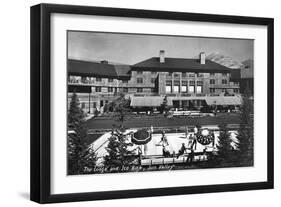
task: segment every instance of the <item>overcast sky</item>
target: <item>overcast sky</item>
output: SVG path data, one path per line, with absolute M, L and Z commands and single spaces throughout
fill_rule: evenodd
M 97 61 L 104 60 L 108 60 L 109 62 L 113 62 L 127 64 L 135 64 L 146 59 L 159 56 L 159 50 L 165 50 L 165 57 L 188 58 L 192 58 L 197 57 L 200 52 L 205 52 L 207 55 L 211 53 L 218 52 L 226 56 L 228 56 L 238 61 L 242 61 L 253 57 L 253 40 L 232 39 L 212 38 L 183 37 L 171 36 L 147 35 L 126 34 L 112 33 L 83 32 L 72 32 L 68 32 L 68 57 L 73 59 Z

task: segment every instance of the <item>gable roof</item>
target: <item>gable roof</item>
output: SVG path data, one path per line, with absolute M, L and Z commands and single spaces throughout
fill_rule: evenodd
M 128 73 L 130 70 L 130 66 L 126 65 L 117 65 L 109 63 L 92 62 L 88 61 L 70 59 L 67 61 L 67 65 L 68 73 L 72 75 L 82 75 L 89 76 L 102 77 L 113 78 L 117 78 L 121 79 L 130 77 Z
M 153 71 L 174 72 L 231 72 L 230 68 L 224 66 L 207 59 L 206 58 L 205 64 L 200 64 L 200 63 L 199 59 L 195 59 L 175 58 L 165 58 L 165 62 L 160 64 L 159 57 L 153 57 L 151 58 L 143 61 L 132 66 L 133 71 L 134 70 L 142 70 Z

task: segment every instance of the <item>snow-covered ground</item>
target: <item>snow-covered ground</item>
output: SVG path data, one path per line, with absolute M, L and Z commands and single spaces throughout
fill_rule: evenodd
M 182 145 L 182 143 L 185 143 L 185 146 L 188 147 L 189 141 L 188 137 L 191 133 L 193 136 L 193 132 L 189 133 L 187 137 L 186 137 L 185 133 L 166 133 L 167 140 L 168 142 L 167 148 L 172 155 L 173 153 L 177 154 Z M 156 156 L 160 156 L 163 154 L 162 149 L 161 140 L 162 134 L 153 134 L 152 136 L 152 140 L 144 146 L 145 145 L 141 145 L 142 153 L 143 155 L 148 156 L 154 155 Z M 98 164 L 101 164 L 103 160 L 103 157 L 107 155 L 106 146 L 107 148 L 108 142 L 109 137 L 110 139 L 111 133 L 109 132 L 104 134 L 91 144 L 90 147 L 96 154 L 99 159 L 98 160 Z M 212 144 L 205 146 L 204 146 L 197 142 L 197 146 L 195 152 L 202 152 L 207 147 L 207 151 L 212 150 L 213 150 L 212 145 Z M 234 142 L 236 141 L 236 131 L 230 131 L 231 137 Z M 215 143 L 219 142 L 218 141 L 219 132 L 218 131 L 214 131 L 215 139 Z M 136 129 L 131 129 L 124 132 L 127 134 L 137 131 Z M 140 146 L 134 144 L 130 149 L 131 150 L 137 149 Z M 204 126 L 204 128 L 212 129 L 216 129 L 214 127 L 210 126 Z M 127 136 L 129 143 L 130 141 L 130 135 Z M 234 148 L 235 148 L 235 144 L 233 143 Z M 134 151 L 137 153 L 137 150 Z

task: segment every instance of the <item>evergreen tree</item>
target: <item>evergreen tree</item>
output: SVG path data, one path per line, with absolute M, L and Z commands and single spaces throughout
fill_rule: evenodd
M 104 161 L 104 165 L 108 167 L 118 167 L 121 169 L 122 167 L 130 165 L 135 159 L 134 152 L 128 149 L 134 144 L 127 142 L 126 137 L 124 133 L 124 131 L 120 131 L 117 129 L 118 130 L 113 130 L 112 135 L 109 139 L 109 141 L 108 145 L 106 149 L 108 153 L 109 154 L 105 156 Z
M 71 129 L 75 129 L 76 127 L 81 125 L 85 117 L 85 115 L 83 111 L 80 107 L 80 103 L 78 98 L 76 92 L 74 92 L 71 98 L 70 106 L 68 112 L 68 127 Z
M 120 97 L 119 97 L 114 101 L 113 106 L 114 111 L 114 115 L 117 121 L 121 123 L 120 127 L 123 128 L 123 124 L 126 119 L 127 118 L 128 118 L 130 110 L 130 100 L 125 98 L 125 95 L 123 94 L 121 94 Z
M 108 153 L 108 154 L 104 159 L 104 165 L 107 166 L 121 167 L 129 165 L 134 159 L 134 153 L 128 149 L 131 145 L 132 147 L 132 143 L 128 142 L 127 143 L 125 131 L 124 122 L 127 118 L 129 116 L 130 106 L 130 100 L 126 99 L 124 95 L 122 93 L 119 98 L 114 101 L 112 105 L 114 113 L 116 120 L 121 123 L 120 124 L 117 128 L 117 129 L 112 130 L 112 135 L 109 139 L 109 141 L 108 145 L 106 149 Z
M 218 151 L 217 155 L 219 162 L 223 163 L 224 164 L 230 163 L 233 161 L 234 157 L 234 152 L 231 145 L 232 140 L 231 139 L 230 134 L 227 129 L 227 125 L 225 123 L 221 125 L 220 124 L 219 129 L 220 133 L 218 138 L 218 140 L 219 138 L 217 147 Z
M 68 174 L 72 175 L 77 174 L 82 174 L 87 173 L 85 168 L 91 169 L 95 166 L 96 158 L 94 154 L 93 155 L 86 143 L 87 135 L 86 129 L 83 127 L 85 115 L 79 105 L 80 105 L 79 100 L 76 93 L 74 92 L 71 99 L 70 106 L 68 113 Z
M 239 154 L 240 164 L 244 166 L 249 166 L 253 165 L 254 160 L 253 153 L 253 135 L 254 137 L 253 130 L 253 116 L 252 118 L 253 110 L 253 102 L 250 97 L 250 92 L 247 88 L 244 95 L 243 93 L 243 101 L 241 109 L 240 122 L 240 126 L 238 132 L 237 138 L 239 142 L 238 144 Z

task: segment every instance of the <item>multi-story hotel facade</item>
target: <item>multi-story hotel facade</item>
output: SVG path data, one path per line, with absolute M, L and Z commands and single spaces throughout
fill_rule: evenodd
M 112 101 L 122 93 L 131 99 L 131 107 L 159 107 L 166 96 L 168 100 L 168 104 L 176 108 L 199 108 L 205 105 L 237 105 L 241 104 L 239 97 L 239 80 L 231 78 L 232 70 L 234 70 L 207 59 L 204 52 L 200 53 L 198 58 L 191 59 L 185 58 L 173 58 L 165 57 L 165 51 L 161 50 L 158 57 L 153 57 L 133 65 L 128 65 L 112 64 L 107 61 L 93 62 L 77 60 L 68 60 L 68 97 L 69 101 L 74 90 L 80 98 L 81 106 L 85 112 L 93 113 L 96 110 L 103 112 L 103 107 L 107 104 Z

